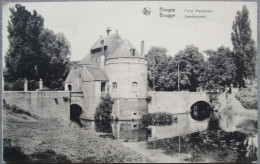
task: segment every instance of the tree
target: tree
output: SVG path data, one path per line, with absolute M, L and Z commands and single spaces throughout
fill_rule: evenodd
M 19 78 L 24 78 L 33 79 L 37 78 L 37 61 L 33 59 L 37 59 L 39 53 L 39 40 L 38 40 L 40 33 L 43 28 L 44 19 L 39 15 L 38 15 L 36 11 L 33 11 L 33 15 L 29 12 L 20 4 L 15 5 L 16 11 L 12 8 L 10 9 L 11 15 L 11 21 L 8 22 L 8 29 L 9 35 L 8 37 L 10 44 L 8 51 L 5 57 L 6 65 L 6 75 L 5 80 L 10 81 L 15 80 Z
M 250 78 L 251 80 L 255 79 L 256 75 L 256 52 L 255 43 L 253 39 L 251 38 L 252 34 L 252 31 L 250 26 L 249 13 L 248 9 L 244 6 L 243 5 L 242 12 L 238 11 L 234 21 L 232 27 L 233 31 L 231 34 L 232 43 L 233 45 L 234 59 L 236 67 L 236 77 L 240 88 L 245 86 L 245 79 L 246 79 Z
M 70 64 L 69 59 L 71 54 L 70 51 L 70 45 L 66 38 L 65 38 L 64 34 L 60 33 L 56 35 L 53 31 L 46 29 L 47 30 L 43 30 L 39 38 L 41 46 L 41 60 L 39 60 L 40 67 L 39 68 L 39 75 L 44 79 L 45 83 L 45 85 L 49 86 L 51 88 L 58 88 L 63 85 L 63 83 L 69 71 L 69 66 Z
M 19 4 L 14 6 L 16 7 L 10 9 L 11 13 L 10 19 L 8 26 L 8 30 L 9 34 L 8 37 L 10 44 L 8 51 L 5 57 L 6 66 L 6 70 L 4 74 L 5 81 L 10 83 L 18 79 L 22 79 L 27 78 L 29 82 L 35 81 L 39 81 L 40 78 L 42 78 L 44 85 L 52 89 L 62 87 L 64 81 L 69 70 L 70 46 L 64 35 L 60 33 L 56 34 L 52 31 L 44 28 L 44 19 L 34 10 L 32 14 Z
M 206 52 L 209 57 L 206 63 L 205 71 L 204 88 L 210 90 L 224 90 L 226 86 L 230 86 L 231 84 L 235 84 L 236 80 L 235 81 L 236 74 L 235 72 L 236 68 L 233 57 L 233 53 L 229 49 L 222 46 L 221 47 L 216 50 L 218 51 L 208 50 Z
M 166 55 L 167 51 L 165 48 L 157 47 L 152 47 L 145 56 L 148 61 L 148 84 L 150 88 L 154 88 L 154 90 L 159 91 L 165 90 L 169 90 L 169 87 L 167 87 L 167 82 L 165 81 L 169 80 L 167 70 L 169 63 L 168 59 L 170 58 Z
M 178 63 L 180 68 L 180 75 L 181 79 L 180 81 L 181 89 L 187 89 L 190 91 L 196 91 L 196 88 L 203 82 L 204 74 L 205 63 L 203 55 L 200 53 L 198 48 L 192 45 L 188 45 L 190 46 L 186 46 L 184 50 L 179 51 L 175 57 L 174 58 L 175 63 Z
M 103 121 L 108 122 L 112 120 L 114 118 L 111 115 L 114 102 L 114 101 L 111 97 L 110 95 L 105 95 L 107 96 L 101 97 L 101 101 L 99 105 L 96 109 L 95 116 L 94 116 L 96 121 L 100 120 Z

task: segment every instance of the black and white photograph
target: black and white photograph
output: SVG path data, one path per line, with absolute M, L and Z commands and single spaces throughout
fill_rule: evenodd
M 2 2 L 2 111 L 2 163 L 8 163 L 258 163 L 258 67 L 258 1 L 120 1 L 95 1 L 64 1 L 48 2 L 26 1 Z

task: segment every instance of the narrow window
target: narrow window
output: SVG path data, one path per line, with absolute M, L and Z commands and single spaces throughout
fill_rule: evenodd
M 72 85 L 70 83 L 68 86 L 69 91 L 72 91 Z
M 135 49 L 130 49 L 130 52 L 132 56 L 135 56 Z
M 101 92 L 105 92 L 105 90 L 106 82 L 101 82 Z
M 112 91 L 115 92 L 117 91 L 117 84 L 118 83 L 114 82 L 112 84 Z
M 132 90 L 133 92 L 137 92 L 138 90 L 138 83 L 136 82 L 132 82 Z

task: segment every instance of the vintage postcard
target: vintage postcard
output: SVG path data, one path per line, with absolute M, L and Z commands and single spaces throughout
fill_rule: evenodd
M 257 58 L 258 54 L 257 31 L 257 1 L 101 1 L 9 2 L 2 2 L 2 136 L 2 162 L 11 163 L 154 163 L 257 163 L 258 159 Z

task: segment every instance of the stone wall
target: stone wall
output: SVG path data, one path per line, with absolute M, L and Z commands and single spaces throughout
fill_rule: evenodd
M 112 98 L 146 98 L 147 96 L 147 63 L 146 59 L 138 58 L 116 58 L 114 59 L 110 59 L 106 60 L 105 70 L 109 78 L 109 82 L 108 83 L 109 87 L 109 91 Z M 137 92 L 134 92 L 133 89 L 132 85 L 133 81 L 138 83 Z M 117 89 L 115 92 L 112 87 L 112 85 L 113 81 L 117 83 Z
M 112 115 L 114 119 L 123 120 L 137 120 L 141 118 L 143 114 L 147 114 L 148 110 L 147 106 L 147 102 L 145 98 L 140 98 L 136 99 L 115 99 L 115 101 L 113 105 L 113 110 Z
M 224 92 L 173 92 L 148 92 L 148 97 L 151 97 L 151 102 L 148 103 L 148 111 L 149 113 L 160 112 L 168 112 L 174 114 L 186 113 L 190 112 L 190 109 L 193 104 L 199 101 L 204 101 L 211 105 L 215 106 L 214 110 L 221 110 L 225 107 L 226 103 L 226 93 Z
M 56 118 L 69 119 L 70 117 L 70 105 L 69 96 L 70 98 L 69 92 L 65 91 L 30 91 L 26 92 L 22 91 L 4 91 L 3 94 L 3 99 L 7 104 L 11 105 L 15 105 L 33 114 L 35 114 L 43 118 Z
M 149 113 L 160 112 L 168 112 L 174 114 L 184 113 L 188 113 L 190 108 L 195 102 L 200 101 L 204 101 L 209 103 L 209 98 L 205 92 L 148 92 L 148 96 L 152 97 L 151 98 L 151 102 L 149 103 L 148 104 L 148 111 Z

